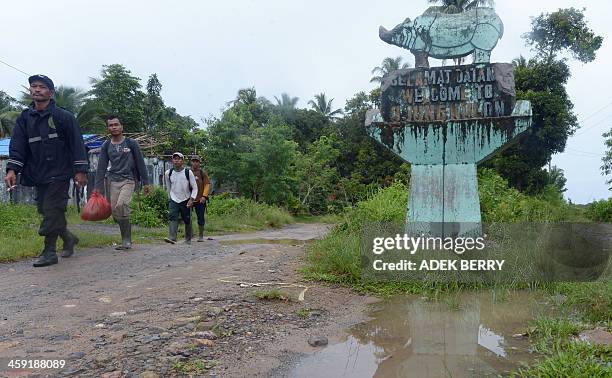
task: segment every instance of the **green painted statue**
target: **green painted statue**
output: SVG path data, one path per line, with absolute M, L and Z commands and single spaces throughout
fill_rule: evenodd
M 499 17 L 492 8 L 476 8 L 465 12 L 453 14 L 436 13 L 420 15 L 413 22 L 408 18 L 390 31 L 381 26 L 379 30 L 379 36 L 383 41 L 409 50 L 415 55 L 416 67 L 429 67 L 428 56 L 439 59 L 453 59 L 465 57 L 473 53 L 475 54 L 474 63 L 488 63 L 490 59 L 490 54 L 503 34 L 503 23 Z
M 406 231 L 415 234 L 438 235 L 472 235 L 481 233 L 481 219 L 477 175 L 477 166 L 517 141 L 531 127 L 532 111 L 530 101 L 516 100 L 513 65 L 506 63 L 490 63 L 491 52 L 503 34 L 503 23 L 491 8 L 477 8 L 457 14 L 429 13 L 419 16 L 413 22 L 409 19 L 389 31 L 381 27 L 379 31 L 380 38 L 386 42 L 410 50 L 416 57 L 416 68 L 395 70 L 382 79 L 380 108 L 368 111 L 365 124 L 368 134 L 407 162 L 411 163 L 412 172 L 407 216 Z M 428 58 L 456 59 L 474 54 L 474 62 L 468 65 L 429 67 Z

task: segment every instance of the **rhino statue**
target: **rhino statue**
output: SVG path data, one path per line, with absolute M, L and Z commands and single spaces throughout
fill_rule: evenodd
M 477 7 L 471 10 L 453 14 L 436 13 L 420 15 L 413 22 L 408 18 L 390 31 L 381 26 L 379 30 L 379 37 L 386 42 L 410 50 L 415 56 L 415 67 L 429 67 L 428 56 L 439 59 L 454 59 L 463 57 L 475 53 L 474 63 L 488 63 L 490 59 L 490 54 L 503 34 L 503 23 L 499 17 L 492 8 Z

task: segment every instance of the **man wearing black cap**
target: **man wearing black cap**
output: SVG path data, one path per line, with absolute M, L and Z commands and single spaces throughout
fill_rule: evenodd
M 30 92 L 33 102 L 29 108 L 23 111 L 17 120 L 11 138 L 5 178 L 5 183 L 10 190 L 16 186 L 16 173 L 21 173 L 21 184 L 35 187 L 37 192 L 37 210 L 43 217 L 39 230 L 39 235 L 44 236 L 44 248 L 40 258 L 34 263 L 34 267 L 43 267 L 57 263 L 56 246 L 57 239 L 61 236 L 65 243 L 65 250 L 72 251 L 77 239 L 67 229 L 65 214 L 68 196 L 69 182 L 73 177 L 76 184 L 82 187 L 87 184 L 88 160 L 80 128 L 74 116 L 69 112 L 56 106 L 53 99 L 54 85 L 51 79 L 44 75 L 34 75 L 29 78 Z

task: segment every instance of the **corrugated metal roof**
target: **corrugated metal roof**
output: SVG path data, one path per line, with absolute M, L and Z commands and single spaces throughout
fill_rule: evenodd
M 3 138 L 5 139 L 0 139 L 0 156 L 8 156 L 9 152 L 9 148 L 10 138 Z

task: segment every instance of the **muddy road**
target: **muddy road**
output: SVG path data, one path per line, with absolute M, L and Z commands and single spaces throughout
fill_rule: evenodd
M 65 360 L 64 369 L 31 371 L 0 368 L 0 376 L 73 376 L 138 377 L 174 376 L 286 376 L 299 357 L 319 349 L 309 345 L 308 340 L 323 335 L 331 343 L 342 338 L 347 327 L 364 320 L 364 309 L 374 300 L 342 288 L 304 281 L 298 270 L 304 262 L 305 244 L 310 240 L 322 237 L 329 227 L 321 224 L 296 224 L 277 230 L 219 236 L 201 243 L 169 245 L 165 244 L 136 245 L 128 253 L 111 249 L 78 249 L 74 256 L 50 267 L 34 269 L 31 260 L 0 265 L 0 288 L 2 293 L 0 311 L 0 361 L 5 365 L 10 358 L 28 359 Z M 277 299 L 261 299 L 256 295 L 273 294 Z

